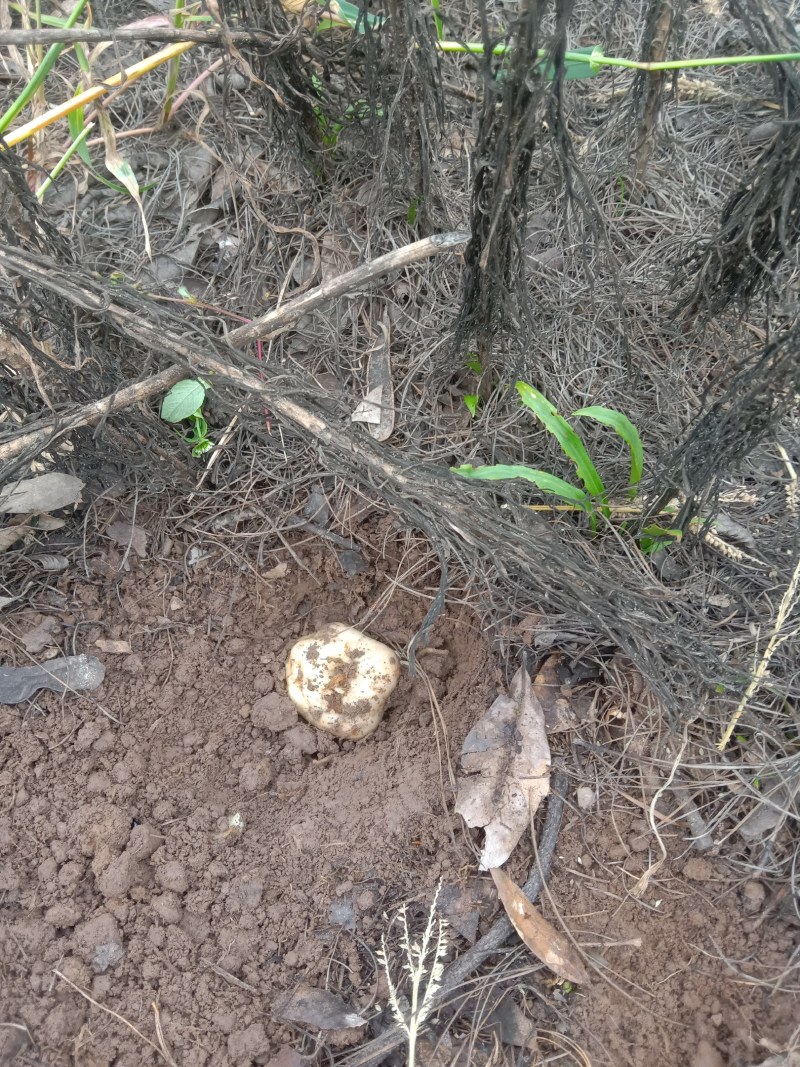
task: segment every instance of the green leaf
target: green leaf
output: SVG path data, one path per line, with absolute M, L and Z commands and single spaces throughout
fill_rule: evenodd
M 524 382 L 518 380 L 516 387 L 522 401 L 540 420 L 551 434 L 555 436 L 567 457 L 575 464 L 579 478 L 592 496 L 602 497 L 605 492 L 605 486 L 580 437 L 546 397 L 540 392 Z
M 352 28 L 363 34 L 365 22 L 372 28 L 380 28 L 384 20 L 382 16 L 376 16 L 345 0 L 329 0 L 327 6 L 332 13 L 340 18 Z
M 409 226 L 413 227 L 415 225 L 418 213 L 419 203 L 419 197 L 414 197 L 410 202 L 407 214 L 407 219 Z
M 564 81 L 581 80 L 597 76 L 600 71 L 601 67 L 593 62 L 593 58 L 599 54 L 597 46 L 569 49 L 569 57 L 564 60 Z M 538 64 L 538 72 L 547 80 L 552 81 L 555 76 L 555 69 L 552 62 L 543 61 Z M 576 55 L 586 55 L 586 61 L 570 58 Z M 599 55 L 602 56 L 602 50 L 600 50 Z
M 467 360 L 465 366 L 476 374 L 482 374 L 482 365 L 480 360 L 475 353 L 468 353 L 469 358 Z
M 189 418 L 201 409 L 205 398 L 206 389 L 197 379 L 187 379 L 179 382 L 171 388 L 162 401 L 160 415 L 163 420 L 170 423 L 177 423 Z
M 479 398 L 477 394 L 468 394 L 463 397 L 464 402 L 472 417 L 475 417 L 479 402 Z
M 441 5 L 440 0 L 431 0 L 431 4 L 437 36 L 437 40 L 443 40 L 443 21 L 441 15 Z
M 590 510 L 591 502 L 586 493 L 578 487 L 548 472 L 534 469 L 521 465 L 499 465 L 476 467 L 466 464 L 459 467 L 454 467 L 450 470 L 461 477 L 472 480 L 497 481 L 520 479 L 533 482 L 541 491 L 557 495 L 585 510 Z
M 629 486 L 636 486 L 641 480 L 643 469 L 643 448 L 637 428 L 627 417 L 619 411 L 602 406 L 592 406 L 574 411 L 572 417 L 588 417 L 612 428 L 625 442 L 629 447 L 631 459 Z
M 643 529 L 640 535 L 639 546 L 644 554 L 650 554 L 667 545 L 681 540 L 683 532 L 680 528 L 668 528 L 653 524 Z

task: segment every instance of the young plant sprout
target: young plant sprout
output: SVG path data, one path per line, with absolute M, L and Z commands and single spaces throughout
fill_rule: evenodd
M 194 457 L 201 456 L 213 447 L 213 443 L 208 437 L 208 426 L 203 414 L 203 408 L 206 392 L 210 387 L 210 383 L 201 378 L 185 379 L 173 386 L 163 399 L 159 416 L 166 422 L 173 424 L 189 423 L 189 433 L 180 436 L 190 445 Z

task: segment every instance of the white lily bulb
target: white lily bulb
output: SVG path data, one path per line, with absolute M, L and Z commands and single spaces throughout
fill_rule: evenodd
M 381 722 L 387 703 L 397 684 L 400 672 L 398 657 L 393 650 L 344 623 L 332 623 L 297 642 L 290 651 L 286 666 L 287 692 L 300 713 L 311 725 L 336 737 L 351 740 L 359 740 L 371 734 Z

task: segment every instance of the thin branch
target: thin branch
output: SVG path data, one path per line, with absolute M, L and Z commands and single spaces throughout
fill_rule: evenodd
M 289 327 L 304 314 L 338 296 L 344 295 L 394 270 L 460 247 L 470 238 L 467 232 L 452 232 L 423 239 L 367 262 L 298 297 L 246 326 L 232 331 L 227 340 L 230 345 L 240 347 L 255 339 L 273 336 Z M 118 411 L 169 388 L 185 374 L 183 369 L 173 365 L 152 377 L 125 387 L 106 397 L 83 406 L 64 419 L 52 420 L 0 446 L 0 462 L 8 461 L 30 448 L 46 446 L 69 431 Z M 241 369 L 218 359 L 209 352 L 201 353 L 159 338 L 158 332 L 132 312 L 112 303 L 107 310 L 119 322 L 124 322 L 131 332 L 149 346 L 202 366 L 247 389 L 267 394 L 272 407 L 315 434 L 323 431 L 323 423 L 297 405 L 272 395 L 272 390 Z M 82 291 L 79 300 L 76 286 L 54 265 L 28 257 L 8 247 L 0 246 L 0 266 L 34 277 L 42 284 L 59 292 L 82 307 L 101 310 L 105 302 L 102 297 Z
M 49 446 L 69 432 L 84 425 L 92 424 L 107 416 L 168 389 L 183 377 L 182 368 L 173 366 L 151 377 L 125 387 L 105 397 L 77 408 L 71 415 L 49 421 L 30 431 L 19 435 L 0 446 L 0 463 L 4 463 L 30 449 L 41 449 Z
M 260 44 L 275 47 L 283 43 L 267 32 L 254 28 L 231 28 L 193 29 L 185 27 L 178 29 L 168 26 L 137 26 L 114 28 L 75 28 L 67 29 L 53 28 L 9 29 L 2 32 L 0 39 L 3 46 L 36 44 L 49 45 L 55 44 L 96 43 L 111 41 L 190 42 L 219 46 L 231 42 L 239 44 Z
M 237 348 L 256 340 L 266 340 L 280 332 L 303 315 L 336 297 L 352 292 L 363 285 L 393 271 L 446 252 L 453 251 L 466 244 L 471 234 L 466 231 L 454 231 L 425 238 L 363 263 L 351 270 L 330 280 L 246 325 L 233 330 L 227 337 L 228 343 Z

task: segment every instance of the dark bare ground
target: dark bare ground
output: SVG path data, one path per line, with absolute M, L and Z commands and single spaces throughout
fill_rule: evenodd
M 106 682 L 87 699 L 61 699 L 47 693 L 31 705 L 0 710 L 0 1003 L 0 1063 L 102 1066 L 162 1063 L 153 1004 L 157 1006 L 166 1052 L 179 1067 L 265 1063 L 292 1063 L 287 1046 L 312 1054 L 315 1035 L 274 1019 L 280 995 L 302 982 L 340 994 L 349 1008 L 370 1015 L 387 994 L 373 957 L 392 910 L 402 901 L 429 902 L 436 882 L 465 887 L 475 879 L 474 850 L 452 808 L 448 752 L 453 765 L 464 735 L 494 696 L 500 679 L 488 641 L 467 608 L 450 610 L 420 661 L 429 679 L 404 677 L 379 732 L 358 745 L 336 743 L 297 721 L 283 690 L 283 656 L 294 638 L 327 621 L 368 619 L 371 633 L 404 648 L 424 617 L 427 600 L 399 587 L 387 604 L 383 594 L 407 558 L 401 536 L 387 521 L 372 530 L 370 570 L 345 578 L 332 547 L 306 540 L 281 577 L 255 574 L 218 549 L 196 562 L 185 544 L 166 542 L 121 571 L 122 549 L 103 542 L 87 550 L 87 575 L 69 570 L 30 608 L 9 617 L 4 655 L 46 617 L 61 624 L 53 639 L 66 651 L 96 651 L 97 639 L 129 641 L 131 653 L 99 653 L 109 667 Z M 598 1064 L 732 1066 L 754 1064 L 788 1043 L 798 1010 L 789 969 L 798 937 L 786 914 L 769 913 L 771 888 L 733 873 L 722 856 L 697 856 L 682 822 L 661 830 L 668 858 L 639 899 L 630 890 L 660 852 L 645 815 L 649 798 L 602 797 L 596 813 L 577 809 L 574 778 L 544 909 L 554 922 L 562 922 L 597 965 L 591 986 L 566 995 L 541 971 L 525 973 L 529 958 L 517 947 L 515 995 L 539 1028 L 539 1057 L 521 1062 L 544 1062 L 570 1037 Z M 366 1038 L 364 1028 L 327 1034 L 330 1049 L 354 1048 Z M 520 882 L 531 856 L 526 844 L 510 866 Z M 461 1063 L 491 1063 L 479 1042 Z M 490 903 L 480 921 L 487 926 L 495 915 Z M 566 756 L 573 776 L 587 772 Z M 469 944 L 455 934 L 455 952 Z

